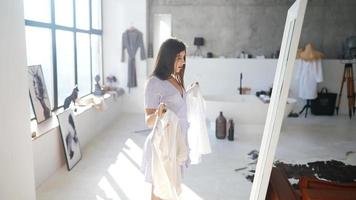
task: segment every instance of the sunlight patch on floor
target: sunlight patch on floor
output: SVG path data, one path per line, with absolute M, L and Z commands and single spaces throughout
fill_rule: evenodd
M 127 156 L 122 153 L 120 153 L 117 160 L 115 164 L 111 165 L 108 170 L 109 173 L 118 185 L 129 199 L 143 199 L 150 191 L 146 184 L 144 184 L 144 178 L 142 174 L 132 162 L 131 160 L 126 157 Z M 146 191 L 144 192 L 141 191 Z
M 199 196 L 191 189 L 187 186 L 183 184 L 182 185 L 182 190 L 181 199 L 192 200 L 204 200 Z
M 106 200 L 98 195 L 96 195 L 96 200 Z
M 139 166 L 141 165 L 141 163 L 143 151 L 132 139 L 128 139 L 125 143 L 125 146 L 129 147 L 122 150 L 134 161 L 135 161 L 135 164 Z
M 109 182 L 106 177 L 103 177 L 100 181 L 98 185 L 103 191 L 106 196 L 106 198 L 108 198 L 114 200 L 121 200 L 118 195 L 117 193 Z M 98 195 L 95 196 L 98 198 Z M 100 196 L 99 198 L 101 198 Z
M 121 151 L 118 155 L 115 163 L 111 164 L 107 170 L 112 179 L 114 183 L 110 182 L 105 176 L 100 181 L 98 185 L 104 192 L 105 196 L 104 198 L 98 195 L 96 196 L 97 200 L 102 200 L 108 198 L 114 200 L 121 200 L 122 195 L 130 199 L 149 199 L 151 194 L 151 185 L 145 182 L 143 174 L 140 170 L 140 166 L 142 158 L 142 150 L 132 139 L 127 139 L 124 146 Z M 193 190 L 186 186 L 187 185 L 182 184 L 183 191 L 181 195 L 181 199 L 198 200 L 203 200 Z M 116 185 L 120 191 L 116 190 L 114 185 Z M 125 193 L 120 195 L 120 192 Z

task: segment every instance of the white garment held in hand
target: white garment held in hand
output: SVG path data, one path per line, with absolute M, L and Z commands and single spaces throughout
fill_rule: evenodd
M 181 192 L 181 168 L 185 163 L 188 157 L 188 148 L 184 136 L 181 131 L 179 119 L 171 110 L 167 109 L 166 113 L 162 117 L 158 117 L 152 131 L 146 140 L 144 148 L 144 159 L 142 165 L 143 170 L 147 173 L 152 173 L 152 181 L 154 184 L 154 188 L 153 193 L 162 199 L 173 200 L 178 200 Z
M 187 115 L 188 121 L 190 125 L 188 131 L 188 142 L 190 150 L 190 158 L 191 164 L 197 164 L 201 162 L 201 157 L 202 155 L 211 153 L 211 149 L 208 134 L 208 130 L 206 124 L 205 106 L 205 102 L 202 95 L 200 91 L 199 84 L 195 82 L 187 91 Z

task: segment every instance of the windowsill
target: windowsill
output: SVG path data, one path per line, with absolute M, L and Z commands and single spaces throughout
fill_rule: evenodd
M 33 136 L 32 138 L 32 142 L 33 141 L 39 138 L 54 129 L 58 127 L 59 127 L 58 118 L 57 120 L 57 115 L 63 112 L 63 108 L 61 108 L 57 110 L 52 112 L 52 116 L 48 119 L 38 124 L 36 120 L 36 119 L 31 120 L 31 135 L 35 134 L 34 138 Z M 73 110 L 75 116 L 80 115 L 85 112 L 91 109 L 91 108 L 95 109 L 93 104 L 89 104 L 87 105 L 78 105 L 75 107 L 78 111 L 74 112 L 74 106 L 71 107 Z M 94 96 L 93 94 L 85 96 L 86 97 L 81 98 L 81 101 L 84 102 L 94 97 L 95 98 L 103 98 L 105 102 L 106 100 L 110 98 L 114 98 L 112 94 L 107 93 L 102 96 L 98 97 Z

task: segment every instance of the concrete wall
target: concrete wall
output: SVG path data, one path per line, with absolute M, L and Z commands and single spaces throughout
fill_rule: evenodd
M 149 44 L 153 44 L 153 25 L 152 21 L 154 13 L 168 13 L 172 14 L 172 30 L 173 36 L 180 38 L 189 45 L 188 51 L 190 55 L 195 49 L 193 42 L 194 36 L 203 36 L 206 40 L 206 44 L 203 48 L 203 55 L 210 51 L 219 56 L 234 57 L 242 51 L 246 51 L 254 55 L 264 54 L 266 56 L 270 57 L 273 52 L 279 49 L 281 43 L 285 20 L 288 8 L 295 0 L 198 0 L 194 1 L 184 0 L 149 0 Z M 325 53 L 327 58 L 337 58 L 341 53 L 341 44 L 345 38 L 352 35 L 356 35 L 356 24 L 354 20 L 356 17 L 356 0 L 310 0 L 307 9 L 300 42 L 301 47 L 310 42 L 314 44 L 316 48 Z
M 126 90 L 126 94 L 123 98 L 124 105 L 123 110 L 129 112 L 143 113 L 143 101 L 144 85 L 146 78 L 146 71 L 147 65 L 145 60 L 140 60 L 140 52 L 138 51 L 136 55 L 136 66 L 138 86 L 139 87 L 133 88 L 129 91 L 127 87 L 127 82 L 128 58 L 127 53 L 125 62 L 121 62 L 122 33 L 127 30 L 130 26 L 134 26 L 143 33 L 144 38 L 145 50 L 147 52 L 146 34 L 147 34 L 146 0 L 132 0 L 128 1 L 124 0 L 105 0 L 103 3 L 103 60 L 104 76 L 111 75 L 116 75 L 119 81 L 119 85 Z
M 1 93 L 0 102 L 0 188 L 0 200 L 35 200 L 35 191 L 32 150 L 30 130 L 28 98 L 28 86 L 26 66 L 26 58 L 25 35 L 24 24 L 23 1 L 3 0 L 0 3 L 0 25 L 1 29 L 0 34 L 0 89 Z

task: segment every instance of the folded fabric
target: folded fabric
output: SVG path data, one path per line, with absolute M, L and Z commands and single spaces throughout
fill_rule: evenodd
M 83 99 L 79 99 L 76 103 L 78 106 L 92 106 L 98 111 L 105 111 L 107 108 L 107 106 L 104 100 L 104 97 L 99 97 L 93 96 L 93 97 Z

